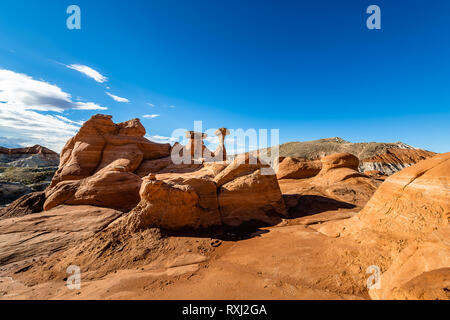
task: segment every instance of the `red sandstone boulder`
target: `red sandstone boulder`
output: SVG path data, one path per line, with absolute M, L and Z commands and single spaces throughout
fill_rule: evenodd
M 217 199 L 216 187 L 209 174 L 206 170 L 201 170 L 194 173 L 150 175 L 144 178 L 140 191 L 141 200 L 139 204 L 130 214 L 129 220 L 128 224 L 132 230 L 137 230 L 145 228 L 156 227 L 171 230 L 194 229 L 205 228 L 221 224 Z
M 309 161 L 299 158 L 286 157 L 280 162 L 277 173 L 277 179 L 300 179 L 309 178 L 313 177 L 319 173 L 322 167 L 321 161 L 313 160 Z
M 234 179 L 222 185 L 219 190 L 219 207 L 223 224 L 236 227 L 246 224 L 263 224 L 272 225 L 281 221 L 281 217 L 286 216 L 286 210 L 283 198 L 275 175 L 263 175 L 260 169 L 246 175 L 240 175 Z
M 358 170 L 359 163 L 359 159 L 355 156 L 349 153 L 337 153 L 321 158 L 322 167 L 321 174 L 324 174 L 330 170 L 334 169 L 343 168 L 348 168 L 352 169 L 356 171 Z

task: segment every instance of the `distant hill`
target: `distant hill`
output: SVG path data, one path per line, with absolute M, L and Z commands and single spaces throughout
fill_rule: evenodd
M 55 152 L 45 147 L 38 145 L 34 145 L 36 146 L 21 148 L 11 148 L 13 149 L 5 148 L 0 146 L 0 167 L 51 167 L 59 165 L 59 155 Z
M 436 153 L 429 151 L 418 149 L 401 142 L 389 143 L 368 142 L 360 143 L 352 143 L 338 137 L 310 141 L 300 142 L 288 142 L 279 146 L 279 152 L 280 158 L 290 157 L 311 160 L 316 160 L 328 155 L 335 153 L 347 152 L 357 156 L 360 160 L 360 171 L 379 171 L 383 174 L 390 175 L 420 161 L 435 155 Z M 267 152 L 270 156 L 270 147 Z

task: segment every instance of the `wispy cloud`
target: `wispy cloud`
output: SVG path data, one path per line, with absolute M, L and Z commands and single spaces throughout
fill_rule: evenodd
M 130 101 L 126 98 L 120 97 L 112 94 L 108 92 L 106 92 L 107 95 L 111 97 L 111 98 L 117 102 L 122 103 L 129 103 Z
M 88 66 L 76 64 L 72 64 L 70 65 L 66 65 L 66 67 L 77 71 L 91 78 L 100 83 L 103 83 L 107 81 L 107 77 L 104 76 L 97 71 Z
M 62 149 L 67 140 L 77 132 L 82 123 L 81 122 L 73 121 L 60 114 L 67 109 L 89 110 L 103 110 L 107 109 L 92 102 L 87 102 L 73 101 L 70 94 L 65 92 L 57 86 L 41 80 L 34 80 L 32 77 L 9 70 L 0 70 L 0 136 L 5 137 L 15 137 L 14 141 L 23 146 L 27 146 L 37 144 L 42 144 L 58 152 Z M 56 115 L 39 113 L 42 112 L 56 112 L 61 113 Z
M 146 138 L 152 141 L 160 143 L 173 143 L 178 141 L 178 139 L 177 138 L 164 136 L 158 135 L 152 135 L 154 136 L 147 135 Z
M 147 103 L 147 105 L 153 108 L 154 106 L 155 108 L 155 105 L 151 103 Z
M 71 95 L 65 92 L 57 86 L 41 80 L 35 80 L 31 77 L 27 75 L 15 72 L 10 70 L 0 69 L 0 102 L 7 104 L 9 108 L 18 108 L 27 110 L 52 111 L 61 112 L 68 109 L 91 110 L 106 110 L 106 108 L 92 102 L 72 101 Z
M 42 114 L 32 110 L 14 109 L 6 108 L 0 105 L 0 136 L 12 136 L 20 140 L 20 146 L 28 146 L 38 144 L 45 145 L 58 153 L 70 137 L 76 134 L 80 126 L 74 122 L 66 118 L 47 114 Z
M 158 114 L 147 114 L 142 116 L 144 118 L 153 119 L 161 116 Z

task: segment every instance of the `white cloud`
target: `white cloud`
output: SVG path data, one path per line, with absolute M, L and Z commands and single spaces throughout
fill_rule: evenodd
M 155 105 L 151 103 L 147 103 L 147 105 L 151 107 L 155 107 Z
M 164 136 L 159 135 L 155 135 L 151 136 L 147 135 L 146 138 L 152 141 L 160 143 L 173 143 L 178 141 L 178 139 L 177 138 Z
M 169 108 L 175 108 L 175 106 L 174 105 L 170 105 Z
M 23 146 L 28 146 L 36 144 L 44 145 L 58 152 L 62 149 L 67 140 L 77 132 L 82 123 L 68 119 L 60 114 L 65 110 L 71 109 L 86 110 L 103 110 L 107 109 L 92 102 L 88 102 L 72 101 L 71 95 L 61 90 L 58 86 L 42 81 L 35 80 L 30 76 L 7 70 L 0 69 L 0 136 L 8 138 L 12 138 Z M 45 114 L 39 112 L 56 112 L 60 113 L 59 115 Z
M 112 94 L 108 92 L 106 92 L 107 95 L 111 97 L 111 98 L 117 102 L 124 103 L 129 103 L 130 101 L 128 99 L 117 96 Z
M 66 65 L 66 67 L 77 71 L 91 78 L 100 83 L 103 83 L 107 81 L 107 77 L 104 76 L 97 71 L 87 66 L 83 65 L 76 64 L 72 64 L 70 65 Z
M 158 117 L 161 115 L 157 114 L 148 114 L 144 115 L 141 117 L 146 118 L 153 119 Z
M 30 76 L 3 69 L 0 69 L 0 102 L 6 104 L 11 108 L 18 108 L 26 110 L 51 111 L 61 112 L 67 109 L 94 110 L 106 110 L 107 108 L 98 105 L 92 102 L 73 102 L 71 95 L 63 91 L 57 86 L 41 80 L 35 80 Z
M 64 117 L 60 117 L 46 114 L 41 114 L 35 111 L 20 109 L 11 109 L 4 104 L 0 104 L 0 136 L 12 136 L 21 140 L 21 146 L 29 146 L 37 144 L 44 145 L 57 152 L 59 152 L 70 137 L 76 134 L 79 129 L 80 125 Z

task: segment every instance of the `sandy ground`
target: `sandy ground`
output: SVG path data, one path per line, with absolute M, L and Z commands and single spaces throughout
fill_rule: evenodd
M 284 220 L 278 225 L 245 232 L 241 234 L 211 235 L 162 235 L 152 230 L 124 239 L 116 239 L 114 234 L 97 235 L 93 241 L 83 239 L 71 249 L 64 249 L 49 256 L 28 258 L 0 267 L 0 299 L 312 299 L 369 299 L 366 286 L 368 266 L 376 264 L 382 267 L 389 264 L 389 252 L 374 243 L 363 243 L 357 238 L 336 238 L 328 237 L 316 231 L 322 224 L 351 217 L 361 209 L 361 205 L 352 205 L 339 200 L 327 198 L 326 194 L 309 189 L 308 184 L 287 181 L 279 184 L 287 202 L 293 202 L 290 219 Z M 81 288 L 73 290 L 66 287 L 67 277 L 66 268 L 72 264 L 81 266 Z M 24 217 L 22 223 L 35 221 L 36 217 Z M 98 215 L 113 214 L 109 212 L 99 212 Z M 92 213 L 81 215 L 91 218 Z M 71 213 L 79 217 L 80 213 Z
M 26 272 L 3 275 L 0 281 L 0 299 L 7 299 L 367 299 L 368 295 L 365 289 L 366 269 L 370 264 L 371 248 L 359 246 L 356 240 L 349 239 L 329 238 L 315 231 L 319 221 L 338 219 L 355 214 L 354 210 L 343 209 L 283 222 L 277 226 L 261 229 L 242 240 L 231 241 L 190 237 L 176 239 L 183 242 L 185 254 L 179 254 L 180 245 L 177 254 L 157 262 L 112 272 L 104 276 L 97 276 L 95 270 L 91 270 L 81 274 L 81 288 L 77 290 L 68 290 L 63 273 L 60 278 L 38 283 L 30 282 L 30 274 Z M 210 243 L 211 249 L 204 253 L 186 248 L 195 243 Z

